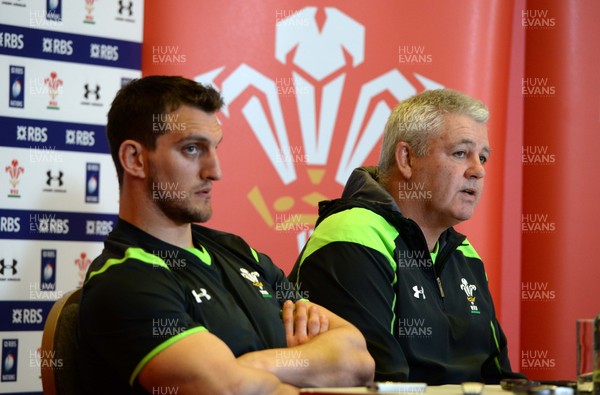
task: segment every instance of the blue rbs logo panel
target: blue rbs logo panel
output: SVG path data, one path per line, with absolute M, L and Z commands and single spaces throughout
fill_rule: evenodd
M 9 106 L 15 108 L 24 108 L 25 102 L 24 98 L 25 88 L 25 67 L 11 65 L 9 69 L 10 70 L 9 81 Z
M 17 382 L 18 351 L 18 339 L 2 339 L 2 352 L 1 371 L 1 375 L 0 382 Z

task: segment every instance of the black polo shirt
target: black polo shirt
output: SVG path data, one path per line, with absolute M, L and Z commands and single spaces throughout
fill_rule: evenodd
M 253 351 L 271 348 L 286 347 L 285 333 L 281 318 L 281 306 L 286 299 L 295 300 L 293 289 L 282 271 L 265 255 L 258 253 L 238 236 L 194 225 L 192 227 L 194 249 L 182 249 L 157 239 L 123 220 L 119 220 L 115 228 L 106 239 L 104 251 L 92 264 L 88 270 L 79 311 L 80 376 L 87 394 L 143 393 L 136 381 L 139 372 L 152 357 L 182 338 L 201 331 L 208 331 L 223 340 L 236 356 Z M 199 366 L 204 359 L 204 355 L 198 355 Z

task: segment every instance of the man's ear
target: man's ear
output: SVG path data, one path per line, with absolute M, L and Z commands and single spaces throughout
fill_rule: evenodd
M 396 145 L 396 149 L 395 154 L 396 165 L 402 177 L 407 180 L 412 177 L 412 153 L 407 142 L 401 141 Z
M 145 168 L 144 159 L 144 148 L 142 144 L 134 140 L 129 139 L 122 142 L 119 149 L 119 159 L 125 173 L 138 178 L 145 178 L 147 169 Z

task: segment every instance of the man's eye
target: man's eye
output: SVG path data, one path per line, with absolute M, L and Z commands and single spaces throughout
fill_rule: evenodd
M 464 158 L 466 156 L 466 152 L 464 151 L 458 151 L 454 153 L 454 156 L 458 158 Z
M 486 164 L 488 160 L 488 158 L 484 156 L 480 156 L 480 163 L 482 164 Z
M 186 146 L 184 149 L 185 152 L 189 154 L 196 154 L 198 151 L 198 147 L 194 145 L 189 145 L 191 146 Z

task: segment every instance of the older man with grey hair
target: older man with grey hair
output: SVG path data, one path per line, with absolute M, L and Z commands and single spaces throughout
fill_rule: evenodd
M 423 92 L 401 102 L 392 112 L 385 128 L 378 167 L 360 167 L 349 178 L 341 198 L 321 203 L 316 228 L 299 257 L 289 278 L 310 295 L 310 299 L 326 307 L 356 325 L 366 337 L 369 350 L 376 362 L 376 380 L 421 381 L 436 385 L 471 381 L 497 383 L 503 378 L 523 376 L 512 372 L 508 358 L 506 338 L 498 322 L 481 258 L 465 236 L 454 230 L 453 226 L 471 217 L 481 196 L 490 152 L 487 129 L 488 109 L 482 102 L 448 88 Z

